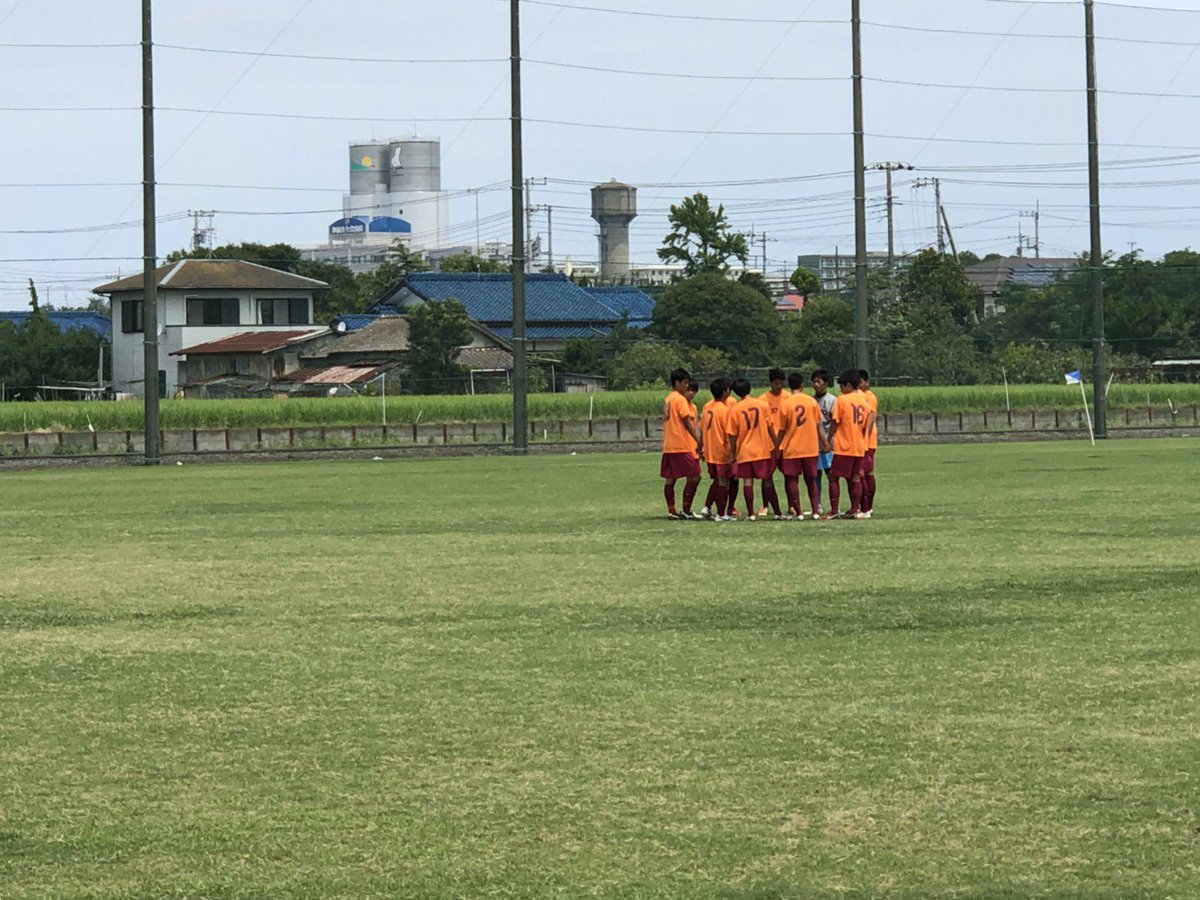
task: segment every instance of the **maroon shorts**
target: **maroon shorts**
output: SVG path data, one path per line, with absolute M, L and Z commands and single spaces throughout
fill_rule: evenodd
M 873 474 L 876 449 L 868 449 L 865 453 L 860 471 L 861 475 Z
M 685 452 L 677 453 L 662 453 L 660 468 L 660 474 L 663 479 L 673 480 L 700 477 L 699 459 L 695 455 Z
M 747 462 L 737 463 L 733 466 L 733 473 L 737 478 L 745 480 L 766 480 L 771 478 L 775 470 L 775 464 L 773 459 L 769 458 Z
M 707 467 L 709 476 L 713 481 L 717 480 L 728 479 L 732 477 L 732 465 L 727 463 L 714 463 L 708 462 Z
M 779 469 L 785 477 L 796 477 L 815 478 L 818 473 L 818 456 L 803 458 L 784 458 Z
M 859 457 L 835 454 L 829 471 L 830 477 L 849 480 L 862 473 L 863 457 Z

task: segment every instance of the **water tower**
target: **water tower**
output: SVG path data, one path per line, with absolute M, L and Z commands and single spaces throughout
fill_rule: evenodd
M 618 182 L 614 179 L 608 183 L 592 187 L 592 217 L 600 224 L 600 279 L 602 283 L 614 283 L 627 280 L 630 273 L 629 225 L 637 215 L 637 191 L 634 186 Z

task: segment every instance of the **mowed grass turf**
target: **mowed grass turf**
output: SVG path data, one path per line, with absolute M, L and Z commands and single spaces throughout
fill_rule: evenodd
M 872 522 L 692 524 L 664 520 L 655 454 L 0 472 L 5 549 L 0 591 L 0 887 L 3 897 L 320 896 L 1194 896 L 1200 884 L 1200 609 L 1200 491 L 1195 480 L 1197 443 L 1189 440 L 886 448 L 880 452 L 878 515 Z

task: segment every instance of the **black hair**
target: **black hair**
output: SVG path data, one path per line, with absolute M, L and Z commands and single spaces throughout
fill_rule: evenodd
M 768 373 L 768 381 L 784 380 L 786 376 L 784 371 L 779 368 L 771 368 Z
M 732 385 L 732 391 L 741 398 L 745 398 L 751 391 L 751 386 L 749 380 L 743 377 L 735 380 Z
M 700 389 L 700 383 L 695 379 L 689 379 L 688 389 L 694 393 L 698 393 Z
M 826 384 L 830 383 L 830 377 L 828 371 L 823 369 L 819 369 L 814 371 L 811 377 L 814 381 L 818 379 L 823 380 Z
M 838 379 L 839 385 L 850 385 L 857 389 L 859 382 L 859 376 L 857 370 L 851 369 L 847 369 L 841 373 Z
M 794 391 L 803 388 L 804 384 L 804 377 L 802 373 L 798 372 L 793 372 L 788 375 L 787 380 L 789 388 Z
M 670 373 L 669 379 L 672 387 L 679 382 L 689 382 L 691 379 L 690 373 L 685 369 L 681 368 L 677 368 Z
M 870 377 L 869 372 L 864 369 L 859 369 L 858 372 L 860 379 L 864 379 L 869 381 Z
M 710 390 L 714 399 L 718 400 L 728 392 L 729 388 L 729 382 L 724 378 L 719 377 L 713 380 L 710 384 Z

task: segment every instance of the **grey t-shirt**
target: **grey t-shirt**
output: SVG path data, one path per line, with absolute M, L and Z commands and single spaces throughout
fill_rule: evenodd
M 832 421 L 832 415 L 836 400 L 835 396 L 827 392 L 819 397 L 815 397 L 822 411 L 822 423 L 827 439 L 830 435 L 830 429 Z

